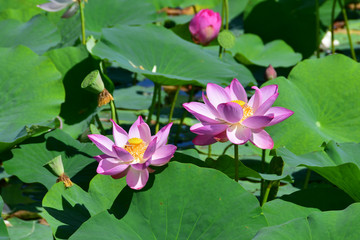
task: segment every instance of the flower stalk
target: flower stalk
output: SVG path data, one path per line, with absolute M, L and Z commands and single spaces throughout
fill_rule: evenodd
M 264 194 L 262 199 L 261 206 L 263 206 L 267 201 L 272 185 L 272 181 L 269 181 L 268 185 L 267 186 Z
M 336 4 L 337 0 L 333 0 L 332 10 L 331 15 L 331 48 L 332 54 L 335 54 L 334 37 L 334 26 L 335 14 Z
M 174 111 L 177 99 L 179 94 L 180 88 L 181 86 L 179 85 L 176 90 L 173 101 L 171 107 L 169 117 L 168 123 L 170 123 L 172 120 L 172 118 Z
M 239 180 L 239 161 L 238 150 L 238 146 L 236 143 L 234 146 L 234 152 L 235 168 L 235 181 L 238 182 Z
M 345 4 L 341 1 L 343 0 L 339 0 L 339 2 L 344 19 L 346 30 L 349 42 L 350 49 L 352 57 L 356 62 L 357 60 L 355 52 L 353 45 L 349 27 L 347 13 L 346 14 Z
M 308 169 L 307 170 L 304 183 L 303 187 L 303 191 L 304 190 L 308 188 L 309 180 L 310 182 L 311 171 L 312 170 Z
M 317 58 L 320 58 L 320 25 L 319 8 L 319 0 L 315 0 L 315 6 L 316 22 L 316 54 Z
M 183 112 L 182 116 L 180 120 L 179 126 L 178 126 L 174 141 L 175 146 L 176 145 L 178 141 L 179 136 L 181 132 L 181 128 L 183 124 L 185 118 L 187 114 L 187 111 L 183 110 Z M 194 92 L 194 88 L 192 85 L 191 88 L 189 95 L 188 102 L 191 102 L 193 99 Z
M 154 86 L 152 100 L 148 115 L 147 120 L 147 124 L 150 125 L 152 118 L 152 114 L 153 114 L 156 103 L 156 99 L 158 91 L 158 84 L 155 83 Z
M 117 124 L 119 124 L 119 121 L 117 113 L 115 104 L 113 100 L 111 100 L 109 104 L 110 105 L 111 113 L 111 118 L 114 119 Z
M 156 134 L 159 130 L 160 123 L 160 119 L 161 103 L 161 86 L 160 84 L 156 84 L 158 85 L 158 91 L 157 95 L 158 99 L 157 104 L 157 112 L 156 119 L 155 132 Z
M 77 0 L 79 5 L 80 13 L 81 26 L 82 40 L 82 44 L 85 45 L 86 45 L 86 41 L 85 26 L 85 22 L 84 9 L 85 5 L 84 7 L 84 2 L 81 0 Z

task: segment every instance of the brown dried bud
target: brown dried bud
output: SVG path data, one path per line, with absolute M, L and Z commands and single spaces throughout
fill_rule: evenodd
M 69 177 L 64 173 L 60 176 L 59 177 L 56 182 L 63 182 L 66 188 L 68 188 L 72 186 L 73 186 L 73 184 Z
M 111 101 L 114 100 L 113 96 L 110 94 L 106 88 L 104 88 L 104 89 L 98 96 L 98 105 L 99 107 L 105 105 Z

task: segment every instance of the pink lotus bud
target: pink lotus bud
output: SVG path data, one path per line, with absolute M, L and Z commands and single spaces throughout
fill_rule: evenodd
M 271 66 L 273 65 L 269 65 L 265 72 L 265 79 L 267 80 L 271 80 L 277 77 L 277 73 L 273 67 Z
M 196 43 L 201 43 L 199 44 L 205 45 L 209 44 L 212 40 L 216 38 L 219 33 L 221 26 L 221 18 L 220 14 L 209 9 L 203 9 L 196 14 L 191 21 L 189 25 L 189 29 L 193 37 L 193 41 Z

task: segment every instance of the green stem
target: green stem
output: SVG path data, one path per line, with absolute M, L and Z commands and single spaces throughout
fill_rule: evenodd
M 160 123 L 160 119 L 161 103 L 161 85 L 157 84 L 158 85 L 157 89 L 158 87 L 158 92 L 157 97 L 158 95 L 157 108 L 157 112 L 156 119 L 155 132 L 156 134 L 159 130 Z
M 319 0 L 315 0 L 316 22 L 316 54 L 317 58 L 320 58 L 320 26 L 319 9 Z
M 229 7 L 228 0 L 224 0 L 225 8 L 225 18 L 226 20 L 225 25 L 226 23 L 225 27 L 226 25 L 225 29 L 228 30 L 229 28 Z
M 197 10 L 195 5 L 192 5 L 192 7 L 195 15 L 196 13 L 197 15 Z
M 211 158 L 211 149 L 212 151 L 211 145 L 208 145 L 208 158 Z
M 348 38 L 351 52 L 352 58 L 356 61 L 357 61 L 355 52 L 352 41 L 351 37 L 350 30 L 348 22 L 347 14 L 346 11 L 345 6 L 342 1 L 343 0 L 339 0 L 340 6 L 342 10 L 342 12 L 344 19 L 345 24 Z
M 308 188 L 309 180 L 310 180 L 311 170 L 309 169 L 307 169 L 307 171 L 303 187 L 304 190 Z
M 113 100 L 111 100 L 109 104 L 110 104 L 111 113 L 111 117 L 119 126 L 119 122 L 117 113 L 115 104 Z
M 225 155 L 226 151 L 234 144 L 232 143 L 230 144 L 226 147 L 225 148 L 223 151 L 222 155 Z
M 235 181 L 238 182 L 239 180 L 239 162 L 238 149 L 238 145 L 236 144 L 234 144 L 234 151 L 235 167 Z
M 105 130 L 102 124 L 98 114 L 95 114 L 95 119 L 99 127 L 102 134 L 105 134 Z
M 336 53 L 335 52 L 334 39 L 334 23 L 335 17 L 336 1 L 338 0 L 333 0 L 332 10 L 331 15 L 331 46 L 332 54 Z
M 220 33 L 224 28 L 224 19 L 227 22 L 225 19 L 227 19 L 226 12 L 227 12 L 226 7 L 226 0 L 223 0 L 222 3 L 222 12 L 221 16 L 222 24 L 221 23 Z M 219 46 L 219 58 L 222 59 L 222 56 L 223 50 L 222 46 Z
M 174 111 L 177 99 L 179 94 L 180 88 L 181 86 L 179 85 L 176 90 L 175 94 L 171 107 L 169 117 L 168 123 L 170 123 L 172 120 L 172 118 Z
M 266 153 L 266 149 L 262 149 L 261 164 L 261 172 L 264 173 L 265 173 L 265 167 L 266 163 L 265 159 Z M 264 179 L 261 179 L 260 188 L 260 199 L 263 199 L 264 198 L 263 193 L 264 195 L 265 181 Z
M 263 206 L 267 201 L 272 185 L 272 181 L 269 181 L 269 183 L 265 191 L 264 195 L 262 199 L 261 206 Z
M 183 113 L 178 127 L 174 141 L 175 146 L 176 145 L 178 141 L 179 136 L 181 131 L 181 128 L 183 124 L 185 118 L 187 114 L 187 112 L 184 108 L 183 111 Z M 194 92 L 195 87 L 194 89 L 193 85 L 190 91 L 188 102 L 191 102 L 193 98 Z
M 78 0 L 78 2 L 80 10 L 81 26 L 82 40 L 82 44 L 85 45 L 86 45 L 85 27 L 85 23 L 84 10 L 84 4 L 82 0 Z
M 152 117 L 153 112 L 155 107 L 156 102 L 156 98 L 158 89 L 158 85 L 156 84 L 154 85 L 153 94 L 152 101 L 149 111 L 147 119 L 147 124 L 150 125 Z

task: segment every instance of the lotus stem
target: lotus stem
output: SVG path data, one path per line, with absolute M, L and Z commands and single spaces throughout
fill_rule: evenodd
M 210 145 L 208 145 L 208 158 L 211 158 L 212 146 Z
M 119 121 L 117 113 L 115 104 L 113 100 L 111 100 L 109 104 L 110 104 L 111 113 L 111 117 L 119 126 Z
M 265 159 L 266 153 L 266 149 L 262 149 L 261 164 L 261 172 L 264 173 L 265 173 L 265 167 L 266 163 Z M 261 179 L 260 188 L 260 199 L 263 199 L 264 198 L 263 193 L 264 195 L 265 180 L 263 179 Z
M 153 91 L 153 95 L 151 104 L 148 115 L 147 120 L 147 124 L 150 125 L 152 117 L 153 112 L 155 107 L 156 102 L 156 98 L 158 90 L 158 85 L 156 84 L 155 83 Z
M 99 127 L 102 134 L 105 134 L 105 130 L 102 124 L 98 114 L 95 114 L 95 119 Z
M 238 149 L 238 145 L 236 144 L 234 144 L 234 152 L 235 168 L 235 181 L 238 182 L 239 180 L 239 162 Z
M 336 53 L 335 52 L 334 39 L 334 23 L 335 17 L 336 1 L 338 0 L 333 0 L 332 10 L 331 15 L 331 27 L 330 25 L 331 29 L 331 46 L 332 54 Z
M 156 119 L 155 132 L 156 134 L 159 130 L 160 120 L 161 102 L 161 85 L 158 84 L 158 91 L 157 98 L 158 96 L 157 107 L 157 112 Z
M 263 206 L 267 201 L 272 185 L 272 181 L 269 181 L 269 184 L 268 184 L 263 197 L 262 199 L 261 206 Z
M 350 47 L 351 54 L 353 59 L 356 61 L 357 61 L 356 55 L 355 52 L 352 41 L 351 37 L 350 30 L 348 22 L 347 13 L 346 14 L 345 4 L 343 4 L 342 0 L 339 0 L 339 2 L 342 12 L 344 19 L 345 24 L 348 38 Z
M 316 54 L 317 58 L 320 58 L 320 25 L 319 8 L 319 0 L 315 0 L 316 22 Z
M 174 144 L 177 145 L 178 140 L 184 120 L 187 114 L 187 111 L 183 109 L 183 113 L 178 127 L 174 141 Z M 188 102 L 191 102 L 193 99 L 194 92 L 194 88 L 192 85 L 190 92 L 188 100 Z
M 226 147 L 224 149 L 222 155 L 225 155 L 226 151 L 233 145 L 235 144 L 231 143 Z
M 225 29 L 228 30 L 229 28 L 229 7 L 228 0 L 224 0 L 225 12 L 225 20 L 226 18 L 225 22 L 226 20 L 225 24 L 226 22 Z
M 179 94 L 180 88 L 181 86 L 179 85 L 176 90 L 173 101 L 171 107 L 169 117 L 168 123 L 170 123 L 172 120 L 172 118 L 174 111 L 177 99 Z
M 85 25 L 84 8 L 84 4 L 82 0 L 78 0 L 78 2 L 80 10 L 81 27 L 82 39 L 82 44 L 85 45 L 86 45 L 86 40 L 85 29 Z
M 311 170 L 309 169 L 307 169 L 307 171 L 303 187 L 303 191 L 304 190 L 308 188 L 309 180 L 310 182 Z

